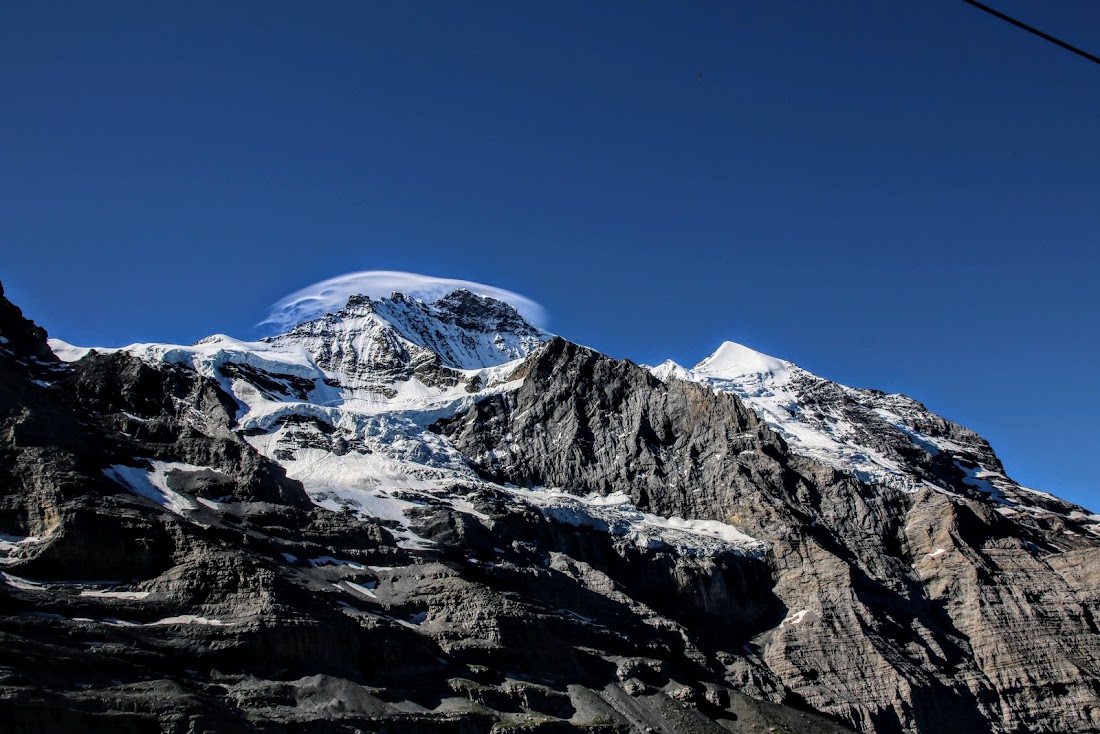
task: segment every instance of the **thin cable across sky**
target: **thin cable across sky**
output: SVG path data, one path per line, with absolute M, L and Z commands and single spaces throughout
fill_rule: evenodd
M 1048 41 L 1095 63 L 1100 64 L 1100 58 L 1037 29 L 974 0 L 964 0 L 962 1 Z

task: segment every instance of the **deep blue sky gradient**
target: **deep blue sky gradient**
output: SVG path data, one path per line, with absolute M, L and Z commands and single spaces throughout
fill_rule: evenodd
M 82 345 L 120 345 L 135 341 L 191 342 L 216 331 L 250 339 L 270 302 L 309 283 L 355 269 L 396 269 L 485 282 L 527 294 L 550 310 L 552 330 L 616 356 L 654 364 L 670 357 L 690 366 L 730 338 L 848 384 L 905 392 L 989 438 L 1017 480 L 1100 509 L 1096 469 L 1100 294 L 1100 68 L 954 0 L 897 3 L 878 0 L 715 0 L 675 2 L 369 2 L 7 3 L 0 11 L 0 274 L 10 297 L 52 334 Z M 997 8 L 1100 54 L 1100 2 L 996 0 Z

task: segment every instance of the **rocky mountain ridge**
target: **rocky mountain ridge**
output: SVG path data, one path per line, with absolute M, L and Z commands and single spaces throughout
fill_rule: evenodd
M 939 416 L 908 396 L 846 386 L 824 379 L 792 363 L 766 355 L 729 341 L 690 370 L 668 361 L 650 371 L 661 380 L 678 379 L 697 382 L 715 390 L 734 394 L 783 438 L 792 452 L 836 469 L 867 484 L 887 486 L 907 492 L 925 490 L 993 500 L 999 512 L 1028 523 L 1028 516 L 1056 515 L 1067 522 L 1072 532 L 1100 533 L 1100 517 L 1045 492 L 1023 487 L 1010 478 L 989 443 L 977 433 Z
M 0 705 L 17 727 L 185 731 L 780 731 L 949 732 L 1100 731 L 1100 646 L 1096 624 L 1100 517 L 1012 482 L 985 441 L 906 398 L 839 386 L 780 360 L 729 344 L 690 371 L 670 363 L 651 370 L 602 355 L 531 327 L 509 305 L 459 290 L 429 304 L 397 294 L 388 299 L 352 298 L 343 309 L 259 343 L 214 336 L 193 346 L 147 345 L 91 352 L 52 341 L 0 297 L 0 450 L 5 454 L 0 511 L 0 623 L 7 653 L 0 661 Z

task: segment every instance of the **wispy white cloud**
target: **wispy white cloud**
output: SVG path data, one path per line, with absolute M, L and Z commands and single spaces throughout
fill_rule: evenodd
M 547 313 L 540 304 L 522 295 L 497 287 L 464 280 L 443 278 L 398 271 L 361 271 L 341 275 L 308 286 L 285 297 L 272 305 L 267 316 L 258 326 L 275 331 L 283 331 L 297 324 L 341 309 L 351 295 L 363 295 L 373 298 L 384 298 L 397 291 L 427 302 L 433 302 L 458 289 L 466 289 L 478 295 L 489 297 L 511 304 L 526 319 L 536 326 L 545 327 L 548 321 Z

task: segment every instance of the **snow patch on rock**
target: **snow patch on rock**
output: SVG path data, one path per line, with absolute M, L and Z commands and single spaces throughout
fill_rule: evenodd
M 740 555 L 759 556 L 767 552 L 767 545 L 728 524 L 711 520 L 686 519 L 678 517 L 663 517 L 638 510 L 629 497 L 621 492 L 604 496 L 596 494 L 577 496 L 556 488 L 529 489 L 508 486 L 504 489 L 515 498 L 538 509 L 541 513 L 559 522 L 580 527 L 587 527 L 630 539 L 640 547 L 654 549 L 668 548 L 687 556 L 704 556 L 724 552 L 732 552 Z
M 167 481 L 168 474 L 173 470 L 192 471 L 205 471 L 209 468 L 182 463 L 149 460 L 150 469 L 120 465 L 113 465 L 104 470 L 105 475 L 135 493 L 157 504 L 175 514 L 180 515 L 197 509 L 195 502 L 190 498 L 169 488 Z

